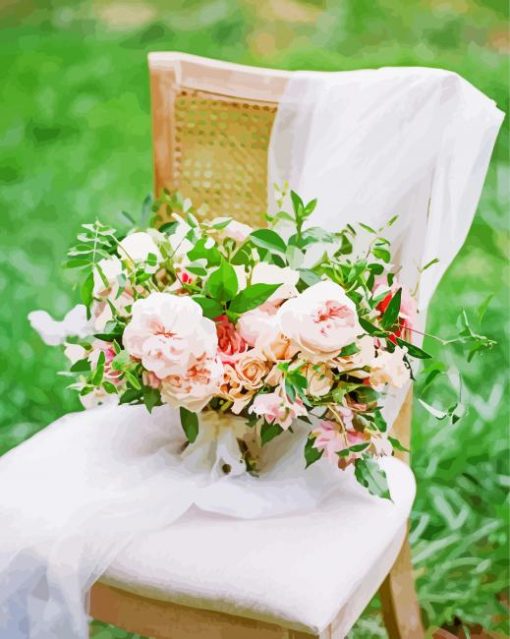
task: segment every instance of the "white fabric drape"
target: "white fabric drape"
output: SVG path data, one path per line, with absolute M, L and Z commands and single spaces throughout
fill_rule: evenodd
M 194 503 L 202 509 L 242 517 L 264 517 L 313 507 L 336 481 L 347 480 L 322 461 L 304 473 L 302 458 L 303 433 L 283 435 L 268 446 L 267 474 L 259 480 L 243 474 L 220 479 L 215 471 L 220 461 L 235 462 L 228 434 L 205 452 L 180 459 L 183 438 L 175 411 L 163 406 L 149 415 L 143 407 L 110 407 L 66 416 L 0 459 L 0 639 L 84 639 L 87 635 L 85 603 L 87 589 L 104 572 L 118 552 L 136 536 L 171 524 Z M 437 256 L 442 261 L 423 275 L 420 287 L 420 306 L 423 312 L 442 273 L 462 244 L 474 213 L 501 117 L 492 102 L 459 77 L 446 72 L 421 69 L 384 69 L 334 74 L 295 73 L 283 97 L 271 137 L 269 174 L 271 183 L 285 181 L 306 198 L 320 198 L 312 223 L 334 230 L 356 220 L 380 227 L 391 215 L 399 214 L 399 220 L 391 230 L 405 284 L 414 285 L 418 266 Z M 279 463 L 279 455 L 287 444 L 289 448 Z

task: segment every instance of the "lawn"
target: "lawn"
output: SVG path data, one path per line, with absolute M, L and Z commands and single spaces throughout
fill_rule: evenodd
M 79 226 L 95 216 L 115 224 L 122 209 L 136 211 L 152 184 L 151 141 L 146 54 L 149 50 L 174 49 L 239 62 L 286 68 L 345 69 L 391 65 L 443 66 L 461 74 L 507 109 L 507 8 L 501 0 L 478 2 L 471 0 L 400 2 L 394 0 L 294 1 L 203 0 L 134 3 L 53 1 L 48 9 L 36 11 L 32 2 L 21 0 L 0 9 L 0 62 L 2 70 L 0 135 L 0 199 L 2 227 L 0 238 L 0 356 L 3 363 L 0 385 L 0 454 L 6 451 L 60 415 L 79 406 L 56 373 L 64 365 L 61 354 L 46 348 L 31 330 L 25 317 L 31 309 L 44 308 L 59 317 L 78 297 L 71 274 L 61 271 L 62 259 Z M 437 290 L 429 315 L 428 331 L 445 336 L 453 334 L 460 307 L 465 308 L 476 325 L 478 308 L 490 293 L 494 296 L 482 323 L 482 330 L 500 343 L 496 349 L 462 365 L 464 374 L 463 400 L 468 413 L 455 425 L 434 421 L 420 406 L 416 406 L 413 431 L 413 466 L 418 482 L 418 494 L 412 516 L 412 539 L 420 599 L 429 628 L 458 620 L 504 631 L 506 614 L 500 602 L 508 588 L 508 502 L 509 472 L 508 333 L 509 164 L 507 122 L 500 136 L 475 222 L 465 246 Z M 351 634 L 356 638 L 384 637 L 373 603 Z M 427 399 L 440 404 L 451 400 L 446 382 L 439 380 Z M 127 637 L 126 633 L 96 624 L 94 638 Z M 464 362 L 460 353 L 453 353 L 451 362 Z

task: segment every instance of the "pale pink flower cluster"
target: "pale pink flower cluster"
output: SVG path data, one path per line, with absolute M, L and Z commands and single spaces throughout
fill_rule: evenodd
M 124 332 L 124 347 L 134 360 L 139 360 L 150 375 L 150 385 L 156 387 L 159 379 L 163 399 L 174 406 L 183 406 L 196 412 L 202 409 L 218 391 L 223 372 L 223 367 L 217 355 L 218 343 L 214 322 L 204 317 L 200 306 L 189 297 L 164 293 L 154 292 L 147 297 L 136 301 L 132 308 L 132 317 Z

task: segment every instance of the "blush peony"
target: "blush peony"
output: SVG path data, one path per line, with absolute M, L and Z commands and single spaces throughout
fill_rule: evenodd
M 200 306 L 189 297 L 181 297 L 166 293 L 155 292 L 150 294 L 147 298 L 138 300 L 132 305 L 132 319 L 125 329 L 123 341 L 125 349 L 135 358 L 141 361 L 144 367 L 162 379 L 172 375 L 185 376 L 193 363 L 204 357 L 215 358 L 218 342 L 214 322 L 204 317 Z
M 316 362 L 327 360 L 336 357 L 343 347 L 355 341 L 357 335 L 363 332 L 359 324 L 355 305 L 347 296 L 344 290 L 338 285 L 330 281 L 322 281 L 310 287 L 298 296 L 285 302 L 278 311 L 278 316 L 281 330 L 284 335 L 293 340 L 305 357 Z

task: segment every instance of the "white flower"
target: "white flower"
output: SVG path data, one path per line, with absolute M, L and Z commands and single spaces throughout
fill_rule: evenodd
M 91 333 L 91 326 L 86 314 L 86 307 L 83 305 L 77 305 L 67 313 L 62 321 L 56 321 L 45 311 L 40 310 L 29 313 L 28 319 L 33 329 L 37 331 L 42 339 L 47 345 L 54 346 L 63 344 L 69 336 L 86 337 Z
M 355 304 L 347 296 L 344 290 L 338 285 L 330 281 L 322 281 L 310 287 L 295 298 L 287 300 L 279 309 L 278 316 L 282 333 L 294 341 L 305 356 L 312 361 L 322 361 L 336 356 L 344 346 L 351 344 L 362 331 L 359 325 Z
M 88 410 L 101 406 L 110 405 L 115 405 L 119 403 L 119 397 L 116 393 L 111 394 L 107 393 L 102 387 L 96 387 L 93 391 L 85 395 L 80 395 L 79 398 L 84 408 Z
M 223 366 L 220 359 L 205 355 L 192 361 L 187 370 L 169 375 L 162 380 L 161 389 L 161 396 L 164 401 L 175 408 L 184 407 L 193 412 L 198 412 L 206 406 L 214 395 L 218 393 L 223 379 Z
M 355 354 L 339 358 L 336 361 L 337 368 L 341 371 L 352 371 L 351 374 L 356 377 L 361 378 L 367 377 L 370 374 L 362 370 L 355 370 L 357 369 L 361 369 L 370 365 L 375 357 L 376 353 L 374 338 L 369 335 L 365 335 L 354 342 L 359 351 Z
M 105 284 L 98 269 L 94 268 L 94 282 L 93 293 L 96 297 L 108 295 L 109 293 L 113 293 L 115 295 L 118 290 L 118 278 L 122 272 L 122 262 L 115 256 L 111 256 L 113 257 L 101 259 L 98 265 L 106 280 Z
M 75 364 L 78 361 L 82 360 L 87 356 L 87 352 L 83 346 L 76 344 L 67 344 L 64 353 L 67 358 L 71 364 Z
M 384 351 L 380 351 L 377 356 L 371 361 L 370 383 L 376 390 L 380 390 L 387 384 L 397 388 L 401 388 L 410 380 L 410 371 L 404 360 L 406 350 L 396 345 L 394 352 Z
M 268 300 L 270 302 L 287 299 L 297 295 L 296 285 L 300 277 L 299 272 L 294 270 L 289 267 L 282 268 L 276 265 L 260 262 L 255 265 L 252 272 L 251 281 L 252 284 L 262 283 L 271 284 L 282 284 L 271 296 Z
M 135 263 L 146 262 L 150 254 L 155 255 L 157 263 L 161 262 L 162 258 L 159 248 L 149 233 L 143 232 L 136 232 L 128 235 L 119 243 L 119 254 L 123 260 L 124 259 L 133 260 Z
M 253 228 L 236 220 L 232 219 L 229 222 L 219 233 L 220 237 L 227 237 L 239 243 L 244 242 L 253 230 Z M 227 218 L 216 217 L 211 223 L 211 226 L 225 221 Z
M 193 362 L 205 356 L 215 358 L 218 344 L 215 323 L 203 316 L 201 307 L 189 297 L 157 292 L 135 302 L 132 308 L 132 318 L 125 330 L 123 340 L 126 350 L 134 357 L 141 360 L 144 367 L 153 372 L 161 379 L 173 374 L 184 376 Z
M 270 304 L 266 303 L 261 306 L 245 313 L 239 319 L 236 326 L 238 331 L 242 337 L 250 346 L 254 346 L 258 338 L 265 333 L 279 331 L 277 316 L 277 308 Z

